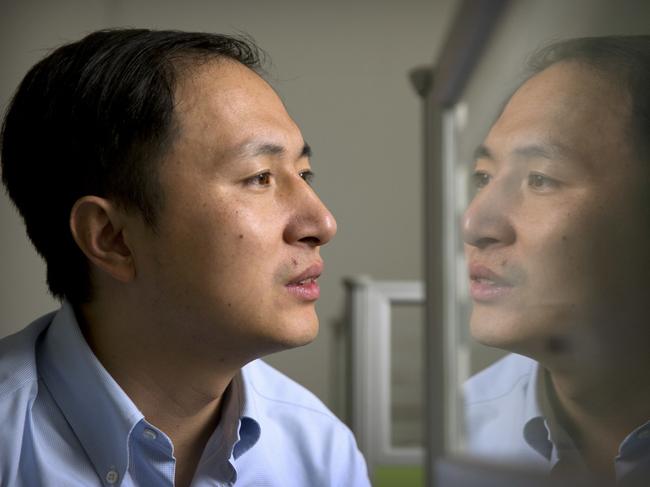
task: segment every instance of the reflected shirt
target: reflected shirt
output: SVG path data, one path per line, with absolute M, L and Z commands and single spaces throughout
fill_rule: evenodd
M 0 487 L 41 486 L 173 486 L 175 471 L 174 447 L 167 435 L 148 421 L 95 357 L 83 337 L 70 304 L 64 303 L 61 309 L 37 320 L 22 331 L 0 341 Z M 221 419 L 203 451 L 192 483 L 192 487 L 223 486 L 369 486 L 366 466 L 349 429 L 341 422 L 311 393 L 258 359 L 243 367 L 231 383 L 224 397 Z
M 510 354 L 468 380 L 464 385 L 466 450 L 469 455 L 484 460 L 511 465 L 522 466 L 551 473 L 558 470 L 587 474 L 587 469 L 578 450 L 568 434 L 558 422 L 546 392 L 549 383 L 548 372 L 534 360 L 517 354 Z M 623 483 L 637 484 L 640 480 L 650 478 L 650 421 L 631 432 L 620 445 L 618 456 L 613 460 L 617 479 Z

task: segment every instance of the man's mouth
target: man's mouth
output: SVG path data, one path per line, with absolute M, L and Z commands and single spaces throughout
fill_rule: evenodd
M 316 301 L 320 296 L 320 288 L 317 281 L 323 270 L 323 265 L 322 260 L 311 265 L 301 273 L 290 280 L 285 286 L 290 293 L 301 301 Z
M 304 285 L 316 281 L 317 277 L 308 277 L 310 278 L 303 279 L 296 282 L 291 282 L 287 284 L 289 285 Z
M 487 267 L 476 263 L 471 263 L 469 267 L 470 287 L 470 294 L 475 301 L 484 302 L 488 302 L 495 301 L 505 296 L 511 292 L 514 286 L 513 282 L 506 278 L 498 274 Z

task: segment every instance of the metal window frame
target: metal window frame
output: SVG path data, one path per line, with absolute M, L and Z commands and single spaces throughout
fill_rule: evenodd
M 359 446 L 365 457 L 370 473 L 378 465 L 422 465 L 424 458 L 424 449 L 416 447 L 397 447 L 392 444 L 391 397 L 391 305 L 396 304 L 424 304 L 424 287 L 422 281 L 377 281 L 365 276 L 345 279 L 350 304 L 352 384 L 351 395 L 352 399 L 351 424 Z
M 450 384 L 458 384 L 453 333 L 457 332 L 452 327 L 453 309 L 456 305 L 448 279 L 454 275 L 449 261 L 456 261 L 449 250 L 453 243 L 447 232 L 456 216 L 453 201 L 448 200 L 452 195 L 453 163 L 449 156 L 450 127 L 452 122 L 451 110 L 461 97 L 474 68 L 478 63 L 491 35 L 508 4 L 508 0 L 462 0 L 435 67 L 421 67 L 411 71 L 411 79 L 415 89 L 423 100 L 424 162 L 424 231 L 426 302 L 425 309 L 426 332 L 425 336 L 426 418 L 426 438 L 425 477 L 427 486 L 434 487 L 436 483 L 436 464 L 453 452 L 458 434 L 456 430 L 458 410 Z

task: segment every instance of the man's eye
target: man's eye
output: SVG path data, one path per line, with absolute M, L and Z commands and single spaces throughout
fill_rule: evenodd
M 528 186 L 534 190 L 541 191 L 553 189 L 557 187 L 559 182 L 542 174 L 536 173 L 531 173 L 528 177 Z
M 473 186 L 477 191 L 483 188 L 491 181 L 491 176 L 487 173 L 483 171 L 475 171 L 472 177 L 472 182 Z
M 270 185 L 271 181 L 271 172 L 262 172 L 248 179 L 247 182 L 254 185 L 265 186 Z
M 300 177 L 304 180 L 311 186 L 313 182 L 315 176 L 313 172 L 310 170 L 304 170 L 299 173 Z

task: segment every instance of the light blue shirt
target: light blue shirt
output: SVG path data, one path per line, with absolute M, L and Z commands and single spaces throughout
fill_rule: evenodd
M 166 434 L 147 421 L 135 405 L 97 360 L 81 334 L 72 307 L 65 302 L 61 309 L 37 320 L 22 331 L 0 341 L 0 487 L 43 486 L 130 486 L 161 487 L 173 485 L 175 466 L 172 443 Z M 192 483 L 192 487 L 223 486 L 369 486 L 366 466 L 350 431 L 312 394 L 260 360 L 247 364 L 233 380 L 225 396 L 220 423 L 206 445 Z
M 520 355 L 510 354 L 468 380 L 464 386 L 466 430 L 466 449 L 470 455 L 485 460 L 519 466 L 524 466 L 550 473 L 555 469 L 562 469 L 566 472 L 588 473 L 578 450 L 568 434 L 559 424 L 546 394 L 548 374 L 536 361 Z M 631 432 L 620 445 L 618 456 L 613 460 L 617 478 L 622 483 L 650 485 L 650 421 Z

